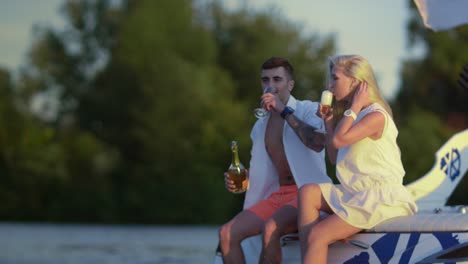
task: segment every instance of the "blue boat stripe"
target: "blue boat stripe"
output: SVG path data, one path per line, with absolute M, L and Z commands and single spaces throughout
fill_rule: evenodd
M 395 252 L 396 248 L 400 235 L 400 233 L 388 233 L 382 237 L 372 244 L 372 248 L 377 257 L 382 264 L 387 264 L 393 256 Z
M 419 241 L 420 235 L 420 233 L 411 233 L 405 250 L 400 259 L 399 264 L 408 264 L 414 252 L 414 250 L 416 246 Z

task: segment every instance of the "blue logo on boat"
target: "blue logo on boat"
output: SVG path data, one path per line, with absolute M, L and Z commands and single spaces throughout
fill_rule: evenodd
M 397 246 L 401 233 L 387 233 L 371 245 L 371 247 L 379 261 L 384 264 L 393 263 L 397 263 L 394 255 L 396 251 Z M 399 259 L 398 264 L 406 264 L 410 263 L 411 257 L 415 254 L 415 250 L 419 242 L 422 233 L 415 232 L 410 234 L 406 247 L 403 251 L 398 253 L 400 256 L 395 257 Z M 458 235 L 454 235 L 453 233 L 439 232 L 431 233 L 439 242 L 442 249 L 444 250 L 459 244 Z M 344 264 L 370 264 L 370 256 L 368 252 L 362 251 L 357 255 L 356 255 L 344 262 Z M 446 262 L 446 264 L 453 264 L 453 262 Z M 417 253 L 421 255 L 421 252 Z
M 441 159 L 440 165 L 440 169 L 443 170 L 447 177 L 448 177 L 453 181 L 460 175 L 461 163 L 460 155 L 458 149 L 452 149 L 452 151 L 447 153 Z

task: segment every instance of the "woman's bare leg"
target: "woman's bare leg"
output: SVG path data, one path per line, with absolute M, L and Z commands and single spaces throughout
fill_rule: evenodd
M 303 257 L 303 263 L 314 263 L 321 264 L 319 263 L 327 264 L 328 246 L 332 243 L 339 240 L 347 238 L 352 235 L 361 231 L 361 229 L 350 225 L 338 216 L 334 214 L 322 220 L 314 225 L 308 235 L 305 241 L 301 241 L 301 243 L 305 242 Z
M 298 222 L 299 234 L 301 249 L 301 255 L 304 260 L 304 254 L 306 250 L 307 245 L 306 241 L 311 231 L 313 225 L 316 224 L 319 219 L 320 214 L 320 210 L 322 210 L 331 213 L 331 210 L 326 202 L 323 198 L 320 188 L 317 184 L 308 184 L 301 187 L 299 191 L 298 200 Z

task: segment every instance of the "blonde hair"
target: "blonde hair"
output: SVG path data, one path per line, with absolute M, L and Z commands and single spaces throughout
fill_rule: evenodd
M 353 78 L 358 81 L 358 84 L 364 81 L 368 84 L 369 99 L 371 103 L 377 103 L 380 105 L 392 116 L 392 111 L 389 105 L 383 97 L 380 91 L 373 71 L 371 66 L 368 61 L 364 58 L 358 55 L 339 55 L 335 56 L 329 57 L 328 62 L 328 78 L 331 78 L 331 74 L 334 67 L 340 68 L 347 77 Z M 340 102 L 336 102 L 333 108 L 337 111 L 333 113 L 337 117 L 341 116 L 345 109 L 351 107 Z M 352 102 L 347 102 L 349 104 Z

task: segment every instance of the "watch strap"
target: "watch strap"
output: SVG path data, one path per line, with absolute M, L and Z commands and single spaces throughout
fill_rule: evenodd
M 356 120 L 357 118 L 357 116 L 355 112 L 350 109 L 347 109 L 344 113 L 345 116 L 349 116 L 350 117 L 354 119 L 352 120 Z
M 290 114 L 294 113 L 294 109 L 290 108 L 292 107 L 286 106 L 282 111 L 280 114 L 280 116 L 284 119 Z

